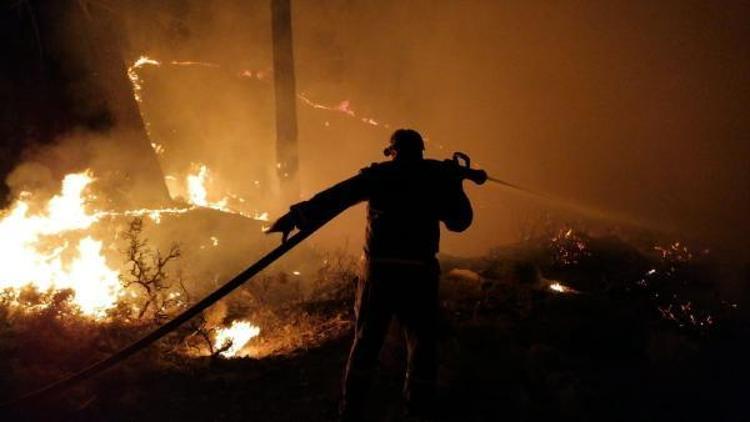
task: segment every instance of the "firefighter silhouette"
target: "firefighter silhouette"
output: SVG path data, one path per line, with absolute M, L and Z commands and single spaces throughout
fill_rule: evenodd
M 420 134 L 412 129 L 399 129 L 394 132 L 384 153 L 391 160 L 373 164 L 354 176 L 319 193 L 309 200 L 291 206 L 290 211 L 272 225 L 268 232 L 281 232 L 285 237 L 296 228 L 302 230 L 313 227 L 351 206 L 363 201 L 368 201 L 364 272 L 358 283 L 355 305 L 356 320 L 355 335 L 345 370 L 341 415 L 343 420 L 361 420 L 367 394 L 391 320 L 394 316 L 404 329 L 408 356 L 404 395 L 407 412 L 418 415 L 428 413 L 434 408 L 437 364 L 437 328 L 439 265 L 436 256 L 439 246 L 441 221 L 449 230 L 459 232 L 469 228 L 473 218 L 472 206 L 463 189 L 462 180 L 455 172 L 447 171 L 444 162 L 423 158 L 424 142 Z

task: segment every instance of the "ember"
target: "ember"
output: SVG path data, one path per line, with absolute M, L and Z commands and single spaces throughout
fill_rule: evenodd
M 573 265 L 578 263 L 583 258 L 590 255 L 585 242 L 584 238 L 571 227 L 563 227 L 558 230 L 556 234 L 552 237 L 550 244 L 555 261 L 561 265 Z
M 556 292 L 561 293 L 575 293 L 575 290 L 572 289 L 558 282 L 555 282 L 548 285 L 549 289 Z
M 127 74 L 130 80 L 133 87 L 133 91 L 135 100 L 140 103 L 142 100 L 141 94 L 142 86 L 142 81 L 140 77 L 137 72 L 137 70 L 146 65 L 160 66 L 162 64 L 158 61 L 150 58 L 146 56 L 140 56 L 133 64 L 129 66 L 127 70 Z

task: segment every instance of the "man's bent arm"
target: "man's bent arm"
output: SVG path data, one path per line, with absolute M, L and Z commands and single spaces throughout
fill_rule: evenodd
M 459 186 L 450 190 L 449 195 L 443 205 L 443 210 L 441 218 L 445 225 L 450 231 L 461 232 L 467 229 L 471 224 L 473 220 L 473 209 L 469 200 L 460 183 Z

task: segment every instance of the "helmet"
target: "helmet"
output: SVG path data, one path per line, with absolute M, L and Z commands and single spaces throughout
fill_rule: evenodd
M 388 147 L 383 150 L 385 156 L 392 156 L 398 153 L 403 153 L 406 155 L 421 155 L 425 148 L 422 136 L 416 131 L 412 129 L 397 129 L 392 135 L 390 139 L 390 143 Z

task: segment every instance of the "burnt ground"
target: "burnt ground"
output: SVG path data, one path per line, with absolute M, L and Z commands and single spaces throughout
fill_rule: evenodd
M 588 255 L 564 256 L 565 265 L 550 264 L 532 253 L 505 250 L 482 260 L 443 260 L 442 329 L 437 420 L 455 421 L 540 420 L 611 421 L 741 421 L 750 419 L 745 399 L 750 371 L 750 343 L 742 305 L 721 300 L 712 284 L 702 283 L 710 266 L 696 256 L 650 258 L 620 245 L 603 246 L 587 238 Z M 309 347 L 260 359 L 240 359 L 164 357 L 157 347 L 56 400 L 34 403 L 12 415 L 19 420 L 212 420 L 335 421 L 341 374 L 350 341 L 349 330 L 344 329 Z M 370 421 L 402 421 L 399 401 L 404 361 L 398 329 L 394 326 L 381 356 L 382 362 L 368 412 Z M 19 349 L 2 348 L 3 397 L 44 383 L 28 379 L 42 372 L 43 365 L 30 366 L 22 361 L 55 360 L 55 354 L 19 357 Z M 350 318 L 349 299 L 303 303 L 299 312 Z M 553 276 L 579 293 L 556 293 L 547 287 Z M 632 273 L 665 274 L 662 278 L 625 284 Z M 80 367 L 80 360 L 68 358 L 57 366 Z M 713 299 L 704 303 L 686 299 L 690 294 Z M 605 251 L 614 252 L 625 264 L 611 260 Z M 661 301 L 662 295 L 669 296 L 673 303 Z M 39 377 L 54 379 L 48 372 Z
M 750 414 L 744 402 L 748 372 L 747 343 L 731 337 L 716 339 L 709 347 L 686 343 L 676 332 L 658 340 L 645 338 L 624 320 L 601 319 L 594 304 L 584 322 L 569 314 L 565 322 L 552 321 L 541 315 L 520 323 L 501 317 L 451 322 L 443 339 L 439 410 L 441 420 L 472 421 L 564 419 L 568 420 L 746 420 Z M 75 420 L 219 420 L 334 421 L 341 373 L 350 339 L 340 337 L 315 348 L 290 355 L 261 359 L 206 359 L 184 366 L 121 376 L 116 372 L 105 375 L 91 392 L 65 404 L 62 410 L 35 412 L 35 418 Z M 400 421 L 399 397 L 403 350 L 392 343 L 384 350 L 383 365 L 373 392 L 370 421 Z M 545 305 L 567 314 L 571 305 L 553 300 Z

